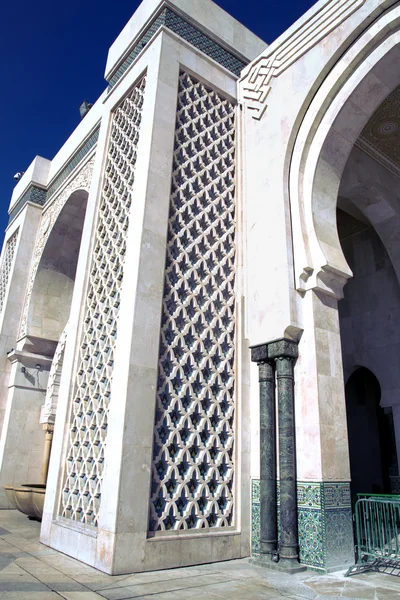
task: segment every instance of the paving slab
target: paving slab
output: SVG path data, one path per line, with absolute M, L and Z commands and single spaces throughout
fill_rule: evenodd
M 3 592 L 0 592 L 0 600 L 60 600 L 61 597 L 56 593 L 49 591 L 39 591 L 41 592 L 33 591 L 7 591 Z
M 194 600 L 342 600 L 346 598 L 354 600 L 400 600 L 400 579 L 389 575 L 367 573 L 345 578 L 344 572 L 327 575 L 319 575 L 310 571 L 291 576 L 265 569 L 252 564 L 247 559 L 160 571 L 117 576 L 110 576 L 39 543 L 40 524 L 29 520 L 17 511 L 2 510 L 0 514 L 0 600 Z
M 82 591 L 80 592 L 60 592 L 60 596 L 65 599 L 68 600 L 104 600 L 103 596 L 101 596 L 92 591 Z

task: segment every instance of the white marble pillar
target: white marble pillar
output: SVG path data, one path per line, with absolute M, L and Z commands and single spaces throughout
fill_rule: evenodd
M 37 231 L 42 210 L 40 206 L 28 203 L 10 225 L 7 231 L 1 257 L 2 301 L 0 316 L 0 426 L 2 430 L 0 441 L 0 507 L 8 507 L 9 505 L 1 486 L 5 483 L 17 483 L 14 478 L 14 473 L 20 484 L 18 472 L 21 459 L 18 455 L 19 438 L 9 434 L 8 425 L 12 423 L 16 426 L 17 416 L 13 411 L 17 405 L 14 375 L 8 353 L 15 350 L 17 341 L 25 292 L 28 280 L 30 263 L 34 248 Z M 29 469 L 24 467 L 22 474 L 29 475 Z M 10 258 L 10 248 L 13 248 L 11 261 Z
M 233 105 L 236 94 L 236 78 L 164 31 L 160 33 L 106 101 L 89 199 L 71 313 L 71 336 L 67 341 L 60 391 L 41 538 L 42 542 L 109 573 L 115 574 L 202 563 L 249 555 L 249 437 L 237 435 L 232 459 L 237 463 L 232 493 L 235 499 L 232 524 L 212 530 L 149 532 L 149 523 L 156 399 L 158 379 L 160 331 L 165 278 L 165 269 L 178 89 L 183 70 L 204 86 L 204 103 L 213 88 Z M 139 109 L 135 89 L 144 89 L 141 77 L 146 71 L 146 80 L 140 124 L 137 119 L 138 138 L 134 185 L 131 190 L 131 206 L 119 307 L 117 337 L 110 361 L 100 367 L 112 374 L 109 407 L 101 417 L 106 443 L 99 442 L 100 453 L 104 450 L 104 467 L 101 485 L 94 475 L 91 504 L 75 504 L 69 500 L 68 470 L 73 451 L 69 445 L 70 422 L 77 423 L 76 403 L 87 393 L 80 387 L 79 400 L 73 385 L 83 377 L 81 370 L 82 342 L 76 331 L 80 331 L 79 313 L 85 317 L 93 282 L 91 260 L 97 260 L 98 235 L 96 210 L 102 212 L 108 189 L 102 178 L 102 168 L 111 168 L 105 159 L 108 148 L 108 131 L 113 131 L 114 118 L 124 127 L 129 101 Z M 237 391 L 237 418 L 248 409 L 241 403 L 242 391 Z M 90 382 L 86 403 L 96 402 L 95 389 Z M 241 315 L 238 321 L 238 356 L 242 347 Z M 195 150 L 198 133 L 191 133 Z M 214 167 L 209 178 L 218 178 Z M 205 122 L 203 132 L 212 126 Z M 235 419 L 230 426 L 236 428 Z

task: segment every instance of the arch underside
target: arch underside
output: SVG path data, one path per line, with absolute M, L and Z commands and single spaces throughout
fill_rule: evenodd
M 28 302 L 26 324 L 26 333 L 35 352 L 53 352 L 60 338 L 68 320 L 72 298 L 88 194 L 85 190 L 77 190 L 71 194 L 61 210 L 49 232 L 47 230 L 47 239 L 43 248 L 34 273 L 32 287 Z
M 290 176 L 291 203 L 298 207 L 302 232 L 301 236 L 294 236 L 295 245 L 294 252 L 296 285 L 299 290 L 316 289 L 338 298 L 342 297 L 343 286 L 352 274 L 341 249 L 336 224 L 336 208 L 339 195 L 345 195 L 351 187 L 353 200 L 372 223 L 384 241 L 397 273 L 399 268 L 393 245 L 398 218 L 391 199 L 379 181 L 365 180 L 354 185 L 354 177 L 343 181 L 344 171 L 350 156 L 356 156 L 361 150 L 354 147 L 374 114 L 400 83 L 398 68 L 400 61 L 400 7 L 394 7 L 382 15 L 354 44 L 323 83 L 310 106 L 302 125 L 294 151 Z

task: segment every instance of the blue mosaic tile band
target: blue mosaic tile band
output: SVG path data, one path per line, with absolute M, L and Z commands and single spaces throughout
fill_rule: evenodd
M 252 511 L 251 518 L 251 550 L 253 555 L 258 555 L 260 552 L 260 480 L 253 478 L 251 488 L 252 497 L 251 510 Z
M 172 11 L 167 10 L 167 14 L 166 27 L 194 46 L 208 56 L 239 77 L 241 72 L 247 63 L 239 59 L 209 37 L 194 27 L 194 26 Z
M 98 140 L 100 126 L 98 126 L 91 135 L 76 153 L 72 157 L 52 182 L 47 190 L 46 201 L 50 199 L 56 192 L 75 168 L 91 150 L 96 144 Z
M 348 484 L 325 483 L 323 486 L 324 500 L 326 509 L 333 508 L 351 508 L 351 499 L 350 488 Z
M 299 557 L 302 564 L 316 568 L 324 568 L 324 523 L 323 512 L 321 508 L 317 509 L 302 509 L 298 508 L 298 515 L 299 545 Z
M 350 487 L 349 483 L 297 482 L 298 506 L 298 519 L 300 558 L 301 563 L 314 569 L 325 571 L 333 568 L 351 564 L 354 559 L 354 547 Z M 251 545 L 253 554 L 259 554 L 260 548 L 260 482 L 256 479 L 252 479 L 252 514 Z
M 46 201 L 46 190 L 42 188 L 35 186 L 31 185 L 27 190 L 21 197 L 15 205 L 11 211 L 9 217 L 9 223 L 13 220 L 27 202 L 31 202 L 38 205 L 43 206 Z
M 161 26 L 165 25 L 166 21 L 167 10 L 165 8 L 140 38 L 127 57 L 119 67 L 112 77 L 108 82 L 109 83 L 108 90 L 112 89 L 134 61 L 137 56 L 152 38 Z
M 239 77 L 240 73 L 247 64 L 241 60 L 180 16 L 169 9 L 165 8 L 152 23 L 134 46 L 129 54 L 116 71 L 108 82 L 109 84 L 108 89 L 111 90 L 131 65 L 139 54 L 156 33 L 160 27 L 164 26 L 194 46 L 208 56 Z
M 324 488 L 322 483 L 308 483 L 297 482 L 298 508 L 299 557 L 302 564 L 316 568 L 324 568 L 325 560 L 324 546 L 325 532 L 325 527 L 323 506 L 324 496 Z
M 98 140 L 100 126 L 98 126 L 91 135 L 76 153 L 70 159 L 52 182 L 47 191 L 32 184 L 21 197 L 11 211 L 9 217 L 9 223 L 14 219 L 27 202 L 32 202 L 38 205 L 43 206 L 58 190 L 64 182 L 78 165 L 83 160 L 96 144 Z

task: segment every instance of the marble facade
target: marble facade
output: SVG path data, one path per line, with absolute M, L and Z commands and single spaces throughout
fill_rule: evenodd
M 281 360 L 281 354 L 252 358 L 250 350 L 280 340 L 297 350 L 289 357 L 295 388 L 285 389 L 287 377 L 278 367 L 277 420 L 282 423 L 291 409 L 292 432 L 279 432 L 281 461 L 292 460 L 298 487 L 277 486 L 276 517 L 281 529 L 289 514 L 297 512 L 299 563 L 326 572 L 354 562 L 345 382 L 358 365 L 374 369 L 382 387 L 382 407 L 391 407 L 400 459 L 400 401 L 396 397 L 397 380 L 387 378 L 384 362 L 373 358 L 383 344 L 369 344 L 368 335 L 378 336 L 380 319 L 391 319 L 398 309 L 398 154 L 384 137 L 397 135 L 396 91 L 399 86 L 400 8 L 389 0 L 321 0 L 269 47 L 210 0 L 144 0 L 108 52 L 105 90 L 52 161 L 37 156 L 14 189 L 0 269 L 0 484 L 35 483 L 41 475 L 46 426 L 54 429 L 40 541 L 111 575 L 243 558 L 259 551 L 260 487 L 260 409 L 258 364 Z M 384 272 L 361 282 L 356 268 L 348 297 L 345 285 L 353 276 L 346 257 L 357 242 L 338 239 L 337 207 L 375 230 L 385 249 Z M 373 321 L 355 350 L 360 299 L 364 293 L 379 294 L 380 285 L 393 292 Z M 279 385 L 290 406 L 280 412 Z M 285 454 L 282 439 L 294 444 Z M 1 490 L 2 506 L 9 506 Z

